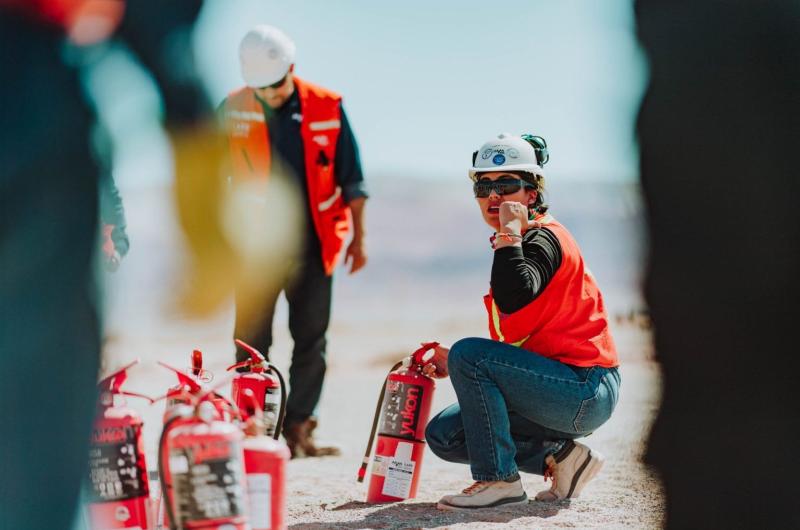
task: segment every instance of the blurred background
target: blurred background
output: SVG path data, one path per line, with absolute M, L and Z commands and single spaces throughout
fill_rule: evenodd
M 662 519 L 658 480 L 640 463 L 645 437 L 657 406 L 660 389 L 642 293 L 645 221 L 639 181 L 635 121 L 647 78 L 645 60 L 636 40 L 633 0 L 537 0 L 405 2 L 395 4 L 340 1 L 205 0 L 196 25 L 170 29 L 167 16 L 151 23 L 169 37 L 143 55 L 155 2 L 138 4 L 130 0 L 120 38 L 85 47 L 64 46 L 63 57 L 79 71 L 81 86 L 98 119 L 91 138 L 102 167 L 113 177 L 124 212 L 129 249 L 114 272 L 97 266 L 103 293 L 102 377 L 138 357 L 143 361 L 130 371 L 126 389 L 157 397 L 177 381 L 155 361 L 186 369 L 193 349 L 201 350 L 215 383 L 224 383 L 225 366 L 234 363 L 232 298 L 200 318 L 186 314 L 180 303 L 194 255 L 177 218 L 175 164 L 183 167 L 178 187 L 191 197 L 192 166 L 197 170 L 197 198 L 209 191 L 201 183 L 215 168 L 204 168 L 206 144 L 190 136 L 203 104 L 181 100 L 181 90 L 194 86 L 195 65 L 212 106 L 242 84 L 237 50 L 242 37 L 254 24 L 274 24 L 297 43 L 295 75 L 339 92 L 357 140 L 370 197 L 366 206 L 367 268 L 352 277 L 342 267 L 335 273 L 332 318 L 328 336 L 328 373 L 319 412 L 321 438 L 335 439 L 343 448 L 343 459 L 295 459 L 290 465 L 290 519 L 299 523 L 331 517 L 344 522 L 353 514 L 324 512 L 318 482 L 336 502 L 362 498 L 352 479 L 368 431 L 373 403 L 388 368 L 424 341 L 437 340 L 447 345 L 466 336 L 488 335 L 482 297 L 488 290 L 492 254 L 488 239 L 491 234 L 475 204 L 467 172 L 473 150 L 500 132 L 538 134 L 547 140 L 551 158 L 546 168 L 549 211 L 574 234 L 603 292 L 618 345 L 626 385 L 616 415 L 592 440 L 593 447 L 619 456 L 598 481 L 595 502 L 589 510 L 574 511 L 557 520 L 583 527 L 602 519 L 617 524 L 654 526 Z M 448 465 L 429 454 L 430 473 L 419 499 L 429 501 L 467 480 L 466 467 Z M 292 357 L 285 300 L 278 301 L 271 360 L 286 370 Z M 145 445 L 152 468 L 163 408 L 130 400 L 145 420 Z M 264 231 L 301 234 L 280 207 L 269 207 Z M 443 381 L 432 406 L 437 410 L 456 400 L 450 384 Z M 217 212 L 198 200 L 190 215 L 213 226 Z M 183 51 L 189 42 L 194 62 Z M 23 8 L 25 2 L 0 0 Z M 216 292 L 218 285 L 199 285 Z M 276 245 L 274 259 L 284 255 Z
M 197 64 L 214 105 L 241 84 L 237 50 L 242 35 L 257 22 L 280 27 L 297 42 L 296 74 L 340 92 L 358 141 L 371 198 L 367 208 L 369 266 L 353 278 L 340 271 L 335 278 L 332 351 L 336 352 L 336 330 L 382 328 L 406 321 L 411 327 L 408 345 L 448 329 L 483 334 L 485 326 L 480 297 L 486 291 L 491 260 L 487 238 L 491 234 L 478 215 L 466 175 L 471 152 L 492 135 L 503 132 L 540 134 L 547 139 L 552 157 L 546 170 L 551 211 L 574 233 L 600 283 L 612 314 L 627 317 L 643 308 L 640 289 L 643 249 L 643 220 L 638 181 L 634 120 L 646 79 L 645 61 L 635 39 L 632 1 L 507 1 L 491 7 L 477 2 L 408 2 L 395 6 L 368 6 L 356 1 L 331 2 L 205 1 L 193 38 Z M 181 271 L 181 242 L 171 213 L 171 151 L 159 124 L 161 103 L 154 83 L 122 45 L 114 45 L 86 65 L 83 78 L 114 145 L 113 174 L 124 201 L 132 249 L 117 273 L 107 276 L 107 359 L 134 353 L 119 343 L 136 344 L 141 353 L 164 347 L 164 334 L 181 316 L 170 312 L 169 296 Z M 232 306 L 223 307 L 213 327 L 203 323 L 193 341 L 212 340 L 209 333 L 219 334 L 213 348 L 226 352 Z M 276 334 L 284 328 L 279 311 L 275 326 Z
M 342 461 L 357 463 L 373 400 L 388 367 L 426 339 L 450 343 L 462 337 L 487 334 L 481 297 L 487 290 L 492 253 L 465 174 L 473 150 L 499 132 L 539 134 L 547 139 L 551 156 L 546 169 L 550 211 L 574 234 L 606 298 L 625 382 L 615 416 L 592 437 L 591 445 L 613 456 L 595 485 L 591 502 L 560 513 L 529 507 L 536 526 L 661 526 L 665 500 L 657 477 L 641 463 L 648 432 L 661 402 L 660 381 L 642 289 L 647 242 L 640 176 L 647 191 L 653 264 L 647 288 L 658 326 L 659 354 L 668 383 L 651 457 L 670 489 L 673 526 L 718 526 L 724 515 L 731 526 L 782 526 L 792 515 L 791 444 L 780 444 L 795 406 L 791 342 L 796 310 L 778 302 L 796 299 L 797 246 L 794 165 L 798 84 L 798 2 L 635 2 L 640 35 L 654 69 L 649 76 L 634 24 L 634 0 L 405 1 L 401 3 L 241 0 L 129 1 L 116 39 L 86 47 L 62 46 L 64 35 L 102 41 L 119 22 L 91 16 L 76 28 L 59 18 L 68 6 L 91 4 L 122 16 L 117 0 L 0 0 L 0 30 L 4 96 L 0 181 L 3 240 L 3 305 L 0 361 L 9 396 L 32 391 L 18 352 L 36 352 L 41 365 L 68 367 L 40 388 L 42 402 L 63 404 L 63 413 L 47 419 L 8 407 L 4 421 L 21 435 L 1 437 L 5 481 L 0 504 L 28 503 L 27 516 L 69 515 L 77 488 L 44 511 L 34 502 L 45 485 L 54 493 L 71 485 L 46 479 L 61 470 L 72 478 L 82 469 L 80 419 L 87 425 L 97 350 L 94 316 L 86 284 L 95 210 L 96 176 L 112 173 L 125 211 L 130 249 L 115 272 L 98 273 L 105 293 L 102 376 L 138 356 L 144 361 L 130 373 L 128 388 L 157 396 L 175 381 L 155 360 L 186 368 L 192 348 L 202 349 L 218 383 L 232 358 L 233 302 L 228 299 L 202 318 L 189 318 L 179 301 L 203 236 L 220 258 L 220 233 L 181 231 L 174 192 L 197 174 L 197 205 L 187 211 L 197 226 L 218 224 L 203 181 L 217 169 L 204 163 L 212 152 L 199 85 L 213 106 L 241 83 L 237 52 L 240 39 L 255 23 L 278 25 L 297 43 L 296 75 L 340 92 L 358 142 L 370 195 L 366 210 L 368 266 L 356 276 L 336 273 L 320 434 L 340 440 L 344 458 L 290 462 L 290 519 L 299 526 L 323 519 L 354 528 L 391 526 L 407 515 L 406 506 L 385 510 L 328 511 L 317 484 L 338 501 L 361 497 Z M 429 457 L 430 472 L 407 526 L 427 526 L 431 500 L 466 481 L 466 471 Z M 285 369 L 291 356 L 285 304 L 278 304 L 272 360 Z M 98 117 L 92 137 L 101 169 L 92 168 L 85 145 L 90 120 L 63 59 L 79 71 L 83 95 Z M 297 228 L 278 205 L 268 207 L 270 231 L 290 236 Z M 145 418 L 146 445 L 152 451 L 162 408 L 138 406 Z M 46 459 L 55 422 L 63 443 L 57 459 Z M 441 384 L 433 408 L 454 401 L 450 384 Z M 639 120 L 641 151 L 633 138 L 645 84 L 650 84 Z M 750 461 L 755 453 L 761 466 L 730 466 L 730 462 Z M 283 259 L 282 246 L 275 244 L 274 260 Z M 713 460 L 697 448 L 715 447 Z M 527 527 L 531 521 L 521 519 L 508 527 Z M 219 284 L 199 285 L 218 294 Z M 744 213 L 758 222 L 742 223 Z
M 499 132 L 539 134 L 547 139 L 551 156 L 546 170 L 550 211 L 574 234 L 606 298 L 626 380 L 619 413 L 593 440 L 599 449 L 619 455 L 593 512 L 573 516 L 575 524 L 588 524 L 601 512 L 617 522 L 633 521 L 656 524 L 661 515 L 657 481 L 637 461 L 659 397 L 658 371 L 654 362 L 642 292 L 645 222 L 639 182 L 634 120 L 646 83 L 646 64 L 636 41 L 632 0 L 505 1 L 494 4 L 456 1 L 402 3 L 238 1 L 206 0 L 193 36 L 197 62 L 213 105 L 242 84 L 237 51 L 242 36 L 256 23 L 267 23 L 283 29 L 297 44 L 296 75 L 340 92 L 358 143 L 370 196 L 366 206 L 368 265 L 352 277 L 342 267 L 335 273 L 332 318 L 328 336 L 328 373 L 320 407 L 320 437 L 341 443 L 346 461 L 358 462 L 374 400 L 387 369 L 423 341 L 438 340 L 447 345 L 465 336 L 488 335 L 482 297 L 488 291 L 492 254 L 488 239 L 492 232 L 479 215 L 466 172 L 473 150 Z M 106 288 L 104 373 L 137 356 L 146 361 L 131 371 L 129 388 L 157 394 L 173 383 L 174 376 L 154 364 L 156 358 L 185 369 L 193 347 L 204 351 L 207 366 L 219 379 L 233 359 L 233 300 L 202 319 L 188 318 L 174 301 L 185 276 L 185 246 L 174 215 L 170 150 L 159 124 L 160 99 L 151 80 L 122 47 L 115 47 L 85 71 L 84 81 L 97 100 L 100 118 L 114 140 L 114 175 L 124 201 L 131 247 L 117 272 L 103 275 Z M 292 461 L 292 484 L 300 496 L 289 508 L 299 521 L 320 516 L 319 503 L 304 496 L 324 474 L 329 495 L 352 495 L 349 469 L 336 460 Z M 274 322 L 273 362 L 287 369 L 292 349 L 285 299 L 280 298 Z M 457 487 L 465 471 L 430 456 L 427 465 L 435 469 L 420 499 Z M 449 383 L 441 384 L 434 405 L 436 410 L 456 400 Z M 161 407 L 140 407 L 150 425 L 160 423 Z M 635 493 L 620 511 L 614 496 L 620 489 Z M 145 430 L 147 447 L 154 447 L 157 429 Z

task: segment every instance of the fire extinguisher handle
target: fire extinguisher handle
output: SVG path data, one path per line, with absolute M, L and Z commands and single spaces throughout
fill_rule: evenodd
M 420 367 L 428 363 L 425 357 L 427 352 L 439 346 L 440 342 L 428 342 L 430 343 L 425 343 L 411 355 L 412 364 Z
M 235 339 L 236 345 L 243 349 L 250 355 L 250 359 L 232 365 L 227 368 L 228 371 L 243 367 L 249 367 L 253 371 L 262 371 L 262 369 L 256 369 L 256 367 L 261 367 L 264 362 L 268 362 L 268 359 L 259 351 L 243 341 L 239 339 Z
M 99 381 L 97 384 L 98 390 L 114 393 L 120 393 L 122 385 L 124 384 L 127 379 L 127 370 L 141 361 L 138 358 L 131 362 Z

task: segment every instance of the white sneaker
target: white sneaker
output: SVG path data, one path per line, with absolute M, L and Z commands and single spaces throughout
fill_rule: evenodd
M 552 479 L 551 489 L 539 492 L 536 496 L 536 500 L 547 502 L 578 497 L 581 491 L 590 480 L 595 477 L 602 467 L 605 460 L 600 453 L 593 451 L 583 444 L 575 442 L 569 442 L 570 444 L 563 455 L 561 455 L 557 461 L 552 455 L 548 455 L 545 461 L 548 467 L 545 473 L 545 482 L 548 478 Z
M 528 498 L 521 484 L 521 479 L 513 482 L 497 481 L 478 481 L 464 490 L 460 494 L 444 496 L 436 506 L 441 510 L 469 510 L 517 504 L 527 504 Z

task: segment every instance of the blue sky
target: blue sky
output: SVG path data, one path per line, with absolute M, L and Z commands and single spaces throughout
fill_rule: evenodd
M 267 23 L 280 27 L 297 43 L 296 74 L 344 94 L 345 108 L 356 133 L 367 178 L 464 179 L 472 151 L 498 132 L 539 134 L 547 138 L 551 154 L 547 175 L 560 179 L 633 181 L 639 173 L 633 123 L 646 80 L 645 62 L 635 38 L 632 0 L 498 0 L 494 3 L 452 0 L 387 2 L 346 0 L 207 0 L 195 36 L 198 62 L 215 105 L 231 90 L 242 85 L 237 52 L 240 39 L 254 24 Z M 125 136 L 116 154 L 119 184 L 167 179 L 163 135 L 153 134 L 154 117 L 159 104 L 150 81 L 118 54 L 107 59 L 88 76 L 110 128 Z
M 645 81 L 645 65 L 635 39 L 632 0 L 526 0 L 486 2 L 444 0 L 389 2 L 302 0 L 214 0 L 207 3 L 197 35 L 199 63 L 208 81 L 210 94 L 216 102 L 242 83 L 238 66 L 237 46 L 244 33 L 257 22 L 281 27 L 297 44 L 297 74 L 342 93 L 347 111 L 360 144 L 365 172 L 376 177 L 412 174 L 422 178 L 463 179 L 472 150 L 498 132 L 531 132 L 545 136 L 552 150 L 549 172 L 576 179 L 635 179 L 637 163 L 633 124 Z

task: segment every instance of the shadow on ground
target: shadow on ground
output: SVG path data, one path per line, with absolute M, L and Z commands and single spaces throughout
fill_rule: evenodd
M 293 530 L 319 530 L 335 528 L 350 529 L 376 529 L 405 530 L 444 527 L 461 523 L 479 522 L 494 523 L 507 523 L 518 518 L 535 517 L 546 519 L 554 516 L 563 508 L 569 508 L 569 500 L 556 503 L 543 503 L 531 500 L 527 505 L 519 505 L 467 512 L 463 511 L 452 512 L 438 510 L 435 503 L 403 503 L 388 505 L 375 510 L 375 505 L 362 502 L 354 501 L 339 505 L 333 504 L 323 506 L 325 510 L 339 512 L 352 512 L 354 518 L 350 520 L 339 520 L 335 522 L 319 523 L 301 523 L 289 526 Z M 363 513 L 370 509 L 374 510 L 367 513 Z

